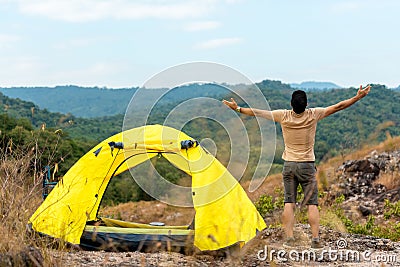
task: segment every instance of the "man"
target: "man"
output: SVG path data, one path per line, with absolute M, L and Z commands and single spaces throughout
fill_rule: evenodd
M 317 122 L 322 119 L 339 111 L 349 107 L 367 95 L 371 89 L 369 85 L 365 88 L 360 87 L 356 95 L 353 97 L 328 107 L 324 108 L 314 108 L 306 109 L 307 105 L 307 97 L 305 91 L 297 90 L 292 93 L 291 104 L 293 110 L 275 110 L 271 111 L 252 108 L 245 108 L 239 107 L 233 98 L 229 101 L 223 99 L 223 103 L 232 109 L 240 113 L 247 115 L 260 117 L 277 122 L 281 124 L 285 148 L 282 157 L 284 160 L 283 172 L 284 194 L 284 210 L 282 215 L 282 219 L 286 235 L 285 247 L 295 247 L 296 243 L 293 236 L 294 214 L 298 185 L 301 184 L 304 194 L 304 199 L 302 203 L 308 205 L 308 220 L 311 228 L 312 236 L 311 247 L 317 249 L 323 247 L 319 238 L 319 225 L 318 192 L 317 183 L 315 175 L 316 171 L 314 163 L 315 159 L 314 150 L 315 137 Z

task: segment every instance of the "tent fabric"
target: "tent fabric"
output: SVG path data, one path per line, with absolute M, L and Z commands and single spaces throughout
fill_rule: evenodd
M 200 146 L 185 149 L 181 149 L 181 141 L 194 140 L 182 132 L 169 127 L 158 125 L 149 125 L 132 129 L 117 134 L 105 140 L 93 148 L 72 166 L 29 220 L 35 231 L 76 244 L 80 244 L 80 238 L 88 221 L 96 220 L 99 206 L 105 190 L 111 178 L 157 155 L 161 154 L 175 166 L 192 176 L 193 203 L 196 212 L 194 245 L 201 250 L 216 250 L 240 242 L 247 242 L 255 236 L 257 230 L 262 231 L 266 226 L 264 221 L 240 185 L 221 163 Z M 115 147 L 115 143 L 123 143 L 123 148 L 119 145 Z
M 115 227 L 93 226 L 86 226 L 81 238 L 81 247 L 85 249 L 95 250 L 126 251 L 139 250 L 148 248 L 160 247 L 158 246 L 182 248 L 191 242 L 192 244 L 194 231 L 186 229 L 177 229 L 166 227 L 163 229 L 141 228 L 127 228 Z

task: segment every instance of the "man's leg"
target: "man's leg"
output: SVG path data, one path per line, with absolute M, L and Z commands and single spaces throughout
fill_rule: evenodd
M 313 238 L 317 238 L 319 234 L 319 221 L 318 198 L 318 187 L 316 179 L 316 171 L 315 164 L 311 162 L 302 162 L 304 163 L 299 163 L 299 167 L 296 174 L 298 177 L 304 193 L 304 198 L 302 204 L 306 204 L 308 207 L 308 220 L 310 225 Z
M 293 238 L 294 214 L 295 205 L 297 193 L 297 188 L 299 184 L 297 179 L 294 175 L 294 171 L 296 167 L 296 162 L 286 162 L 285 160 L 282 173 L 284 186 L 284 210 L 282 214 L 282 221 L 287 238 Z
M 282 220 L 284 227 L 284 228 L 286 235 L 287 238 L 293 237 L 294 218 L 294 215 L 295 203 L 285 203 L 284 208 L 284 210 L 282 216 Z
M 308 218 L 311 229 L 312 237 L 314 238 L 318 238 L 319 236 L 319 213 L 318 206 L 316 205 L 308 205 Z

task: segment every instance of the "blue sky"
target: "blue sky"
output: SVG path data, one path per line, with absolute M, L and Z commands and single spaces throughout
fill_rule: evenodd
M 71 84 L 85 86 L 114 87 L 112 88 L 139 86 L 152 76 L 168 67 L 187 62 L 198 61 L 209 61 L 227 65 L 241 72 L 255 82 L 265 79 L 280 80 L 287 83 L 306 81 L 331 81 L 343 86 L 355 86 L 368 83 L 378 83 L 393 87 L 400 86 L 400 21 L 398 17 L 400 1 L 394 0 L 313 0 L 284 0 L 280 1 L 232 0 L 33 0 L 0 0 L 0 86 L 49 86 Z

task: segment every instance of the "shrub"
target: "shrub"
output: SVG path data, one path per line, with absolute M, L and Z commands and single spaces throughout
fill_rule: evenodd
M 387 199 L 385 199 L 384 212 L 384 218 L 387 219 L 388 219 L 392 217 L 400 217 L 400 201 L 399 201 L 392 203 Z
M 282 189 L 279 188 L 275 190 L 276 197 L 274 197 L 270 195 L 263 195 L 256 201 L 255 205 L 260 214 L 264 217 L 276 210 L 281 209 L 283 208 L 284 204 L 284 200 L 283 193 Z

